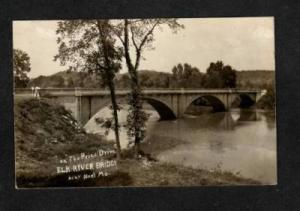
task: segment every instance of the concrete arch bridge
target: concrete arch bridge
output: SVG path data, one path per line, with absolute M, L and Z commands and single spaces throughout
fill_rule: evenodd
M 244 107 L 251 106 L 261 98 L 266 92 L 262 90 L 238 89 L 144 89 L 142 92 L 143 99 L 153 107 L 157 111 L 160 116 L 161 120 L 169 120 L 183 117 L 187 107 L 200 98 L 205 99 L 212 106 L 215 111 L 225 111 L 230 109 L 234 100 L 239 97 L 240 101 L 240 105 Z M 81 88 L 69 89 L 71 88 L 46 88 L 39 90 L 41 96 L 51 98 L 63 105 L 66 109 L 70 110 L 75 118 L 82 127 L 88 122 L 88 120 L 100 110 L 110 104 L 110 94 L 109 90 L 105 90 Z M 123 90 L 116 90 L 117 102 L 124 102 L 131 90 Z M 30 95 L 32 91 L 29 89 L 15 89 L 15 95 Z

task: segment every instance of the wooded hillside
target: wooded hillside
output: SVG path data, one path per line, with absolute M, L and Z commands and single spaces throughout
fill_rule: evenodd
M 71 72 L 64 71 L 48 76 L 40 76 L 36 78 L 30 80 L 28 87 L 37 86 L 44 88 L 49 87 L 76 87 L 93 88 L 102 87 L 103 89 L 103 84 L 100 77 L 94 77 L 93 75 L 83 72 Z M 245 71 L 236 71 L 236 86 L 239 88 L 263 88 L 270 85 L 274 82 L 275 76 L 275 72 L 266 70 L 249 70 Z M 174 79 L 172 73 L 164 72 L 160 72 L 152 70 L 139 70 L 140 79 L 140 83 L 143 88 L 175 88 Z M 130 80 L 127 73 L 122 74 L 118 74 L 115 79 L 117 88 L 128 88 L 129 86 Z M 197 82 L 194 80 L 186 84 L 191 86 L 191 88 L 195 87 Z M 202 85 L 200 81 L 198 87 L 201 89 Z M 202 72 L 201 75 L 205 75 Z

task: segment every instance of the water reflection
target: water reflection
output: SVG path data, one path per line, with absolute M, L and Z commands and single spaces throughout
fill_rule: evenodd
M 247 121 L 256 121 L 260 120 L 257 118 L 259 118 L 257 112 L 254 110 L 240 109 L 239 112 L 240 115 L 238 121 L 242 122 Z
M 233 172 L 239 172 L 242 176 L 258 180 L 265 184 L 275 184 L 277 180 L 276 173 L 276 125 L 274 112 L 265 112 L 254 110 L 237 109 L 229 112 L 205 113 L 197 116 L 187 115 L 183 118 L 170 121 L 158 121 L 159 117 L 154 111 L 147 111 L 152 114 L 150 120 L 147 124 L 147 133 L 146 140 L 142 145 L 143 149 L 157 157 L 159 160 L 199 168 L 213 169 L 220 165 L 222 170 L 227 170 Z M 128 139 L 125 130 L 122 130 L 120 134 L 122 148 L 126 147 L 128 143 Z M 85 128 L 91 132 L 101 132 L 101 128 L 92 124 L 92 120 Z M 125 121 L 127 113 L 126 111 L 120 111 L 120 122 Z M 110 139 L 114 138 L 112 130 L 109 134 Z M 104 116 L 105 112 L 101 112 L 97 115 Z
M 276 125 L 276 119 L 275 112 L 271 113 L 266 114 L 265 112 L 264 116 L 266 120 L 267 126 L 270 130 L 275 129 Z
M 160 142 L 164 142 L 166 134 L 170 138 L 184 140 L 184 144 L 179 143 L 171 149 L 163 150 L 157 154 L 158 159 L 168 162 L 189 166 L 212 169 L 221 164 L 221 169 L 233 172 L 238 172 L 243 176 L 255 179 L 267 184 L 275 184 L 277 180 L 276 173 L 276 126 L 274 113 L 251 110 L 234 110 L 229 112 L 204 114 L 197 116 L 187 116 L 174 122 L 153 122 L 149 127 L 147 140 L 151 140 L 153 144 Z M 155 142 L 153 139 L 155 133 Z

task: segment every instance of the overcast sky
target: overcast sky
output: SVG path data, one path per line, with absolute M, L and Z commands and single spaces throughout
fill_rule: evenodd
M 210 62 L 214 62 L 220 60 L 238 70 L 254 70 L 258 69 L 269 70 L 275 70 L 274 47 L 274 26 L 272 17 L 265 17 L 263 18 L 209 18 L 187 19 L 180 19 L 178 21 L 186 27 L 175 35 L 167 28 L 155 31 L 155 40 L 154 44 L 155 50 L 147 51 L 143 54 L 146 60 L 141 61 L 140 69 L 144 69 L 171 72 L 172 67 L 180 62 L 183 63 L 187 62 L 194 66 L 198 67 L 204 73 Z M 30 56 L 32 69 L 28 76 L 33 77 L 41 75 L 49 75 L 67 68 L 59 65 L 59 63 L 53 61 L 53 57 L 58 51 L 58 46 L 56 43 L 56 36 L 55 32 L 57 25 L 57 21 L 14 21 L 13 26 L 13 47 L 19 49 L 26 51 Z M 126 72 L 126 67 L 124 64 L 122 72 Z

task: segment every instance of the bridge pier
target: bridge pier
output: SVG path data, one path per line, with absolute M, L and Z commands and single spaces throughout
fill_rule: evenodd
M 179 118 L 183 117 L 186 107 L 186 102 L 185 104 L 184 96 L 181 94 L 176 94 L 175 97 L 176 95 L 175 99 L 176 97 L 176 110 L 173 111 L 176 111 L 176 117 Z
M 76 99 L 76 110 L 75 117 L 80 127 L 85 125 L 92 116 L 91 108 L 91 97 L 87 96 L 77 96 Z

